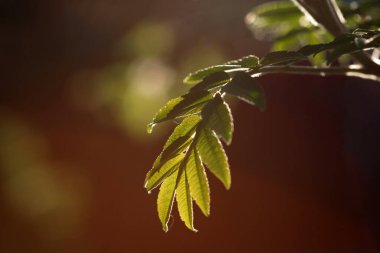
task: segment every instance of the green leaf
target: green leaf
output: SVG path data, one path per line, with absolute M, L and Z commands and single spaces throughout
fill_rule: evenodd
M 166 142 L 164 146 L 164 149 L 168 148 L 172 143 L 181 137 L 186 136 L 193 133 L 194 132 L 197 125 L 200 121 L 201 120 L 200 116 L 196 115 L 191 115 L 187 117 L 175 128 L 170 136 Z
M 372 38 L 366 39 L 359 37 L 354 39 L 348 43 L 342 45 L 338 47 L 333 50 L 328 54 L 327 55 L 327 64 L 329 65 L 335 60 L 341 56 L 345 54 L 353 53 L 359 51 L 361 51 L 367 49 L 375 48 L 380 46 L 380 35 L 375 36 L 375 34 Z
M 223 87 L 222 91 L 226 92 L 237 97 L 242 100 L 252 105 L 257 105 L 261 111 L 265 111 L 265 99 L 264 92 L 261 86 L 257 82 L 257 81 L 248 74 L 243 72 L 238 72 L 234 77 L 232 81 Z
M 166 118 L 168 115 L 174 108 L 176 106 L 184 99 L 183 97 L 180 97 L 172 99 L 159 110 L 155 116 L 152 122 L 147 125 L 147 132 L 150 133 L 151 133 L 155 124 Z
M 182 155 L 182 159 L 183 157 L 182 152 L 188 148 L 192 141 L 194 137 L 194 133 L 197 125 L 201 119 L 198 115 L 191 115 L 183 120 L 179 125 L 175 128 L 165 144 L 163 150 L 154 163 L 152 168 L 147 174 L 145 181 L 145 186 L 147 189 L 149 191 L 159 185 L 166 176 L 170 175 L 175 164 L 176 158 Z
M 221 72 L 227 70 L 238 68 L 240 68 L 240 65 L 217 65 L 213 66 L 196 71 L 187 75 L 183 81 L 184 83 L 189 84 L 196 84 L 200 82 L 206 77 L 214 73 Z
M 205 170 L 200 159 L 198 152 L 195 147 L 188 152 L 192 152 L 189 155 L 189 160 L 186 169 L 190 188 L 191 194 L 195 202 L 199 207 L 205 216 L 209 216 L 210 212 L 210 193 L 209 186 Z
M 354 35 L 361 38 L 368 39 L 375 37 L 379 35 L 380 35 L 380 31 L 371 30 L 365 29 L 356 29 L 351 33 Z
M 146 177 L 145 183 L 145 187 L 147 190 L 149 192 L 158 186 L 168 177 L 177 170 L 179 166 L 185 155 L 181 153 L 169 160 L 165 163 L 158 169 L 153 169 L 149 171 Z
M 264 3 L 254 7 L 252 11 L 247 15 L 247 21 L 248 25 L 250 25 L 252 30 L 258 29 L 267 28 L 272 25 L 277 25 L 281 22 L 292 20 L 297 20 L 302 17 L 302 13 L 298 9 L 296 6 L 289 1 L 269 1 L 271 2 Z
M 277 52 L 272 52 L 268 54 L 260 60 L 261 67 L 262 66 L 272 65 L 283 64 L 288 64 L 300 61 L 307 59 L 308 58 L 304 55 L 298 52 L 294 51 L 275 51 Z
M 253 55 L 249 55 L 244 57 L 243 57 L 239 59 L 227 62 L 226 65 L 237 65 L 242 68 L 252 68 L 257 67 L 259 63 L 259 59 L 257 56 Z
M 217 65 L 202 69 L 189 74 L 190 75 L 186 76 L 183 82 L 189 84 L 196 84 L 200 82 L 206 78 L 207 77 L 215 73 L 223 72 L 224 71 L 242 68 L 253 68 L 257 66 L 259 61 L 258 57 L 257 57 L 253 55 L 249 55 L 240 59 L 227 62 L 227 63 L 221 65 Z
M 317 44 L 313 45 L 307 45 L 298 50 L 298 52 L 306 56 L 315 55 L 325 50 L 327 44 Z
M 178 169 L 177 171 L 168 177 L 161 185 L 157 200 L 157 205 L 158 215 L 160 220 L 162 224 L 163 229 L 166 233 L 168 230 L 168 226 L 167 226 L 171 211 L 175 194 L 175 190 L 177 186 L 178 182 L 177 177 L 178 179 Z
M 351 34 L 344 34 L 336 38 L 331 42 L 311 45 L 307 45 L 298 50 L 298 52 L 306 56 L 315 55 L 323 51 L 329 50 L 331 49 L 338 48 L 346 44 L 348 44 L 352 42 L 355 38 L 356 37 Z
M 202 81 L 190 89 L 190 92 L 194 92 L 202 90 L 209 90 L 217 87 L 223 85 L 231 80 L 230 76 L 228 74 L 223 71 L 221 72 L 213 73 L 203 79 L 203 81 Z
M 170 100 L 165 106 L 161 108 L 155 116 L 153 120 L 147 127 L 147 130 L 150 134 L 155 124 L 166 121 L 172 119 L 188 116 L 194 114 L 199 113 L 207 102 L 213 98 L 212 94 L 210 92 L 201 90 L 201 91 L 189 93 L 177 98 Z
M 212 130 L 228 145 L 232 142 L 233 126 L 233 121 L 230 109 L 228 105 L 224 101 L 219 94 L 216 94 L 214 99 L 206 105 L 202 111 L 202 117 L 204 122 L 206 126 Z
M 186 171 L 187 163 L 188 159 L 185 159 L 181 165 L 180 171 L 181 170 L 183 170 L 180 176 L 179 182 L 177 187 L 176 190 L 176 197 L 178 209 L 181 219 L 189 229 L 193 231 L 198 231 L 194 228 L 193 223 L 193 211 L 192 200 Z
M 199 134 L 197 141 L 196 147 L 199 152 L 202 161 L 208 168 L 224 185 L 229 190 L 231 183 L 231 179 L 228 161 L 222 145 L 214 132 L 207 128 L 203 127 L 202 128 L 198 128 Z

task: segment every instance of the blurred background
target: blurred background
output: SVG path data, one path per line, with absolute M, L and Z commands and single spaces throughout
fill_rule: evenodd
M 105 0 L 0 0 L 0 252 L 60 253 L 89 252 L 93 253 L 132 252 L 233 252 L 380 252 L 380 186 L 380 87 L 378 83 L 353 78 L 276 75 L 261 77 L 267 98 L 267 109 L 264 113 L 243 103 L 232 103 L 235 126 L 233 145 L 226 147 L 232 172 L 232 189 L 228 191 L 210 175 L 211 195 L 211 216 L 206 218 L 195 208 L 195 225 L 199 233 L 186 230 L 175 209 L 168 234 L 163 233 L 156 211 L 156 191 L 149 196 L 143 187 L 144 178 L 174 125 L 168 124 L 157 127 L 152 135 L 146 134 L 145 127 L 156 111 L 169 99 L 179 95 L 189 88 L 180 82 L 188 72 L 249 54 L 264 55 L 272 47 L 269 41 L 257 41 L 244 23 L 244 17 L 253 6 L 266 1 L 242 0 L 233 2 L 225 0 L 199 0 L 179 1 L 171 0 L 139 1 Z

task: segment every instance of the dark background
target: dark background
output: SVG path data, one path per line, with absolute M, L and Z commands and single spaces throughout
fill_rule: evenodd
M 175 41 L 160 59 L 181 78 L 185 72 L 179 69 L 182 60 L 206 45 L 219 50 L 219 59 L 234 59 L 251 53 L 261 56 L 270 49 L 270 43 L 255 40 L 244 24 L 244 16 L 258 1 L 197 0 L 187 1 L 149 1 L 93 0 L 89 1 L 1 0 L 0 5 L 0 187 L 0 252 L 183 252 L 379 252 L 379 246 L 380 88 L 378 83 L 353 78 L 274 75 L 259 78 L 267 97 L 267 110 L 262 114 L 255 108 L 242 103 L 233 104 L 235 131 L 233 144 L 227 148 L 232 176 L 232 188 L 227 192 L 211 175 L 211 216 L 207 219 L 195 208 L 195 225 L 199 232 L 194 233 L 185 229 L 175 209 L 168 234 L 163 233 L 156 212 L 156 191 L 149 196 L 143 187 L 144 178 L 169 133 L 164 127 L 152 136 L 138 135 L 115 116 L 125 112 L 112 102 L 100 105 L 93 95 L 107 83 L 98 82 L 99 77 L 113 66 L 127 66 L 138 58 L 134 53 L 121 54 L 114 50 L 124 41 L 126 50 L 132 37 L 124 37 L 137 26 L 148 22 L 169 24 Z M 144 108 L 131 106 L 126 111 L 138 115 Z M 164 37 L 153 35 L 146 40 L 153 44 Z M 175 86 L 170 89 L 170 96 L 178 95 L 180 89 Z M 197 69 L 190 64 L 188 71 Z

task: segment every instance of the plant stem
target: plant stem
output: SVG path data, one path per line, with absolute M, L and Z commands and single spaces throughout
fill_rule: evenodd
M 303 66 L 272 66 L 268 67 L 264 67 L 250 72 L 248 73 L 253 76 L 258 76 L 266 74 L 275 73 L 299 74 L 324 76 L 331 75 L 351 76 L 355 76 L 360 78 L 373 80 L 380 81 L 380 75 L 364 68 L 350 67 L 330 67 L 330 68 Z

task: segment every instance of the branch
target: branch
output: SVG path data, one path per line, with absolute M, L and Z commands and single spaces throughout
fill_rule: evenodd
M 297 74 L 312 75 L 323 76 L 332 75 L 349 76 L 353 76 L 365 79 L 380 81 L 380 77 L 379 73 L 376 73 L 371 70 L 368 70 L 364 68 L 358 68 L 357 66 L 341 67 L 320 68 L 316 67 L 302 66 L 273 66 L 269 67 L 265 67 L 255 70 L 248 72 L 252 77 L 255 77 L 267 74 L 276 73 Z

